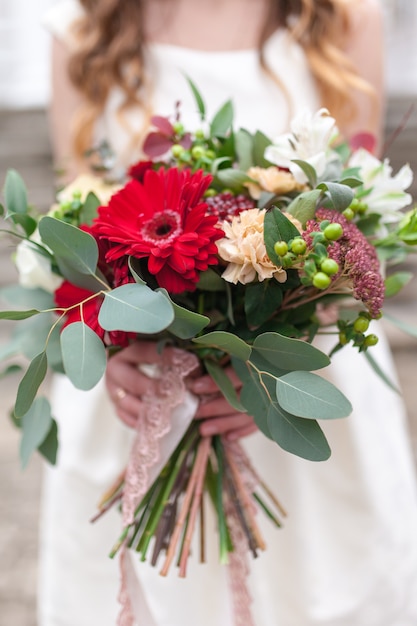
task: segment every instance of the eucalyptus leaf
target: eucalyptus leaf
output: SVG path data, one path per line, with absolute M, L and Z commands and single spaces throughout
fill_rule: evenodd
M 0 372 L 0 379 L 4 378 L 10 375 L 13 375 L 22 371 L 22 366 L 16 364 L 12 364 L 12 365 L 7 366 L 4 370 Z
M 20 447 L 20 455 L 22 467 L 25 468 L 33 452 L 44 442 L 47 437 L 51 427 L 52 421 L 50 404 L 47 399 L 43 397 L 39 397 L 33 403 L 30 409 L 23 415 L 21 419 L 22 437 Z
M 298 195 L 289 205 L 286 210 L 290 214 L 301 222 L 304 228 L 307 221 L 314 218 L 318 201 L 323 195 L 321 190 L 316 189 L 310 191 L 304 192 Z
M 6 208 L 9 215 L 16 213 L 19 214 L 26 214 L 28 210 L 27 193 L 26 185 L 18 172 L 11 168 L 7 173 L 4 188 L 4 195 Z
M 135 257 L 129 255 L 128 260 L 128 265 L 131 273 L 134 279 L 137 284 L 146 285 L 146 281 L 144 281 L 141 275 L 140 260 Z
M 235 147 L 238 159 L 239 168 L 243 171 L 247 170 L 253 166 L 253 159 L 252 155 L 253 151 L 253 139 L 251 134 L 247 130 L 243 129 L 239 129 L 235 134 Z
M 157 333 L 167 328 L 174 321 L 174 309 L 163 293 L 154 291 L 145 285 L 128 283 L 106 293 L 103 303 L 100 309 L 98 320 L 102 328 L 109 331 L 117 330 L 149 334 Z
M 297 229 L 286 216 L 282 213 L 280 209 L 274 207 L 266 212 L 264 219 L 264 239 L 267 252 L 269 258 L 275 265 L 280 266 L 280 259 L 274 249 L 275 243 L 279 241 L 283 241 L 287 242 L 291 239 L 300 235 L 299 231 Z
M 354 197 L 354 193 L 350 187 L 344 184 L 333 182 L 323 182 L 318 185 L 318 189 L 322 190 L 327 191 L 333 208 L 338 211 L 342 211 L 348 207 L 351 203 Z
M 27 237 L 29 237 L 33 234 L 37 227 L 37 221 L 28 214 L 16 213 L 11 213 L 10 218 L 14 224 L 20 225 L 23 229 Z
M 64 369 L 66 374 L 76 388 L 83 390 L 88 390 L 93 388 L 97 384 L 104 374 L 106 367 L 106 353 L 104 345 L 102 341 L 95 332 L 84 323 L 80 321 L 70 324 L 64 328 L 61 334 L 61 346 Z
M 244 361 L 249 359 L 251 352 L 250 346 L 236 335 L 223 331 L 214 331 L 192 340 L 198 344 L 212 347 L 223 351 Z
M 31 362 L 26 372 L 19 385 L 16 400 L 14 411 L 16 417 L 20 418 L 28 412 L 33 403 L 39 388 L 45 377 L 47 372 L 47 357 L 45 351 L 37 355 Z
M 17 284 L 13 284 L 0 289 L 0 297 L 6 301 L 15 305 L 32 308 L 33 307 L 39 310 L 51 309 L 55 308 L 53 296 L 52 294 L 40 288 L 34 288 L 24 287 Z
M 49 431 L 46 437 L 42 443 L 38 447 L 39 452 L 47 461 L 53 465 L 57 464 L 56 463 L 58 447 L 58 429 L 56 421 L 52 419 Z
M 230 379 L 227 375 L 222 367 L 213 361 L 205 358 L 204 364 L 208 373 L 220 390 L 225 398 L 234 409 L 241 412 L 246 412 L 245 408 L 239 400 L 235 389 Z
M 64 276 L 66 275 L 65 270 L 70 269 L 81 274 L 94 275 L 96 269 L 98 258 L 98 247 L 94 238 L 89 234 L 72 225 L 57 219 L 45 215 L 39 222 L 39 231 L 43 242 L 53 251 L 57 263 Z
M 101 203 L 98 197 L 93 192 L 89 192 L 81 209 L 79 217 L 80 223 L 84 224 L 91 225 L 97 216 L 97 210 Z
M 42 315 L 35 316 L 21 321 L 15 325 L 12 336 L 19 346 L 19 350 L 24 356 L 30 360 L 43 351 L 54 321 L 52 315 L 47 312 Z
M 229 99 L 219 110 L 214 117 L 210 125 L 210 137 L 216 137 L 221 138 L 226 137 L 232 126 L 234 114 L 232 102 Z
M 304 341 L 284 336 L 277 333 L 268 332 L 258 336 L 253 343 L 253 351 L 258 352 L 269 362 L 282 369 L 289 370 L 304 370 L 308 371 L 315 370 L 328 366 L 330 364 L 330 360 L 328 356 L 310 344 Z
M 267 394 L 262 379 L 254 369 L 247 363 L 245 363 L 238 359 L 232 358 L 232 364 L 237 375 L 242 380 L 243 384 L 240 394 L 240 401 L 247 411 L 254 419 L 256 424 L 262 433 L 268 438 L 272 439 L 267 422 L 267 414 L 270 404 L 270 400 Z
M 194 312 L 178 305 L 171 300 L 168 293 L 164 288 L 157 291 L 159 291 L 164 294 L 171 304 L 173 308 L 175 317 L 173 322 L 168 326 L 167 330 L 176 336 L 182 339 L 190 339 L 199 333 L 210 323 L 210 319 L 207 317 Z
M 295 371 L 284 375 L 276 380 L 276 392 L 279 405 L 285 410 L 291 414 L 309 419 L 334 419 L 346 417 L 351 413 L 352 407 L 347 398 L 330 382 L 310 372 L 304 371 Z

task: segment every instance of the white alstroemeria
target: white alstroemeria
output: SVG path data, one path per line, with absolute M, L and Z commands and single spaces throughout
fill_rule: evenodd
M 333 153 L 330 148 L 331 144 L 338 134 L 335 119 L 331 117 L 327 109 L 323 108 L 313 114 L 307 110 L 295 117 L 291 124 L 291 131 L 276 138 L 271 145 L 266 148 L 265 159 L 279 167 L 289 169 L 298 183 L 307 183 L 307 178 L 299 166 L 291 161 L 295 159 L 306 161 L 315 169 L 318 177 L 322 176 Z
M 63 279 L 52 271 L 50 259 L 37 251 L 37 247 L 26 240 L 22 240 L 17 246 L 14 261 L 19 273 L 19 284 L 28 288 L 41 288 L 52 294 L 61 284 Z M 41 238 L 37 229 L 31 237 L 31 240 L 37 243 L 41 243 Z
M 369 212 L 381 214 L 381 223 L 395 222 L 400 220 L 403 216 L 400 210 L 408 205 L 412 202 L 412 196 L 404 191 L 411 185 L 413 178 L 412 170 L 408 164 L 403 166 L 394 177 L 392 174 L 392 169 L 388 159 L 381 161 L 366 150 L 361 148 L 352 155 L 349 162 L 349 166 L 359 168 L 359 175 L 363 182 L 363 188 L 370 191 L 363 199 L 369 207 Z

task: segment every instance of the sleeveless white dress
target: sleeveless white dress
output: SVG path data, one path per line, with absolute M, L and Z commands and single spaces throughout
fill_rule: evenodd
M 373 372 L 364 358 L 347 348 L 336 355 L 326 375 L 349 396 L 355 410 L 349 418 L 323 425 L 333 452 L 330 461 L 315 464 L 290 455 L 258 433 L 245 440 L 245 446 L 258 471 L 273 488 L 289 512 L 284 529 L 277 530 L 259 515 L 268 550 L 251 563 L 250 587 L 256 626 L 417 626 L 417 494 L 414 468 L 402 402 Z M 88 393 L 75 390 L 65 378 L 56 376 L 53 387 L 53 409 L 60 428 L 60 451 L 58 467 L 45 469 L 40 555 L 39 626 L 115 626 L 118 612 L 119 567 L 117 562 L 106 557 L 120 530 L 120 516 L 113 510 L 95 525 L 88 524 L 101 494 L 125 465 L 131 441 L 131 432 L 119 422 L 101 384 Z M 280 29 L 267 41 L 266 59 L 285 85 L 289 98 L 259 69 L 256 51 L 204 52 L 166 45 L 151 45 L 146 56 L 154 84 L 153 111 L 169 115 L 178 99 L 187 126 L 198 126 L 198 115 L 183 74 L 190 76 L 203 92 L 210 115 L 231 96 L 236 110 L 236 125 L 252 130 L 259 128 L 272 137 L 286 130 L 289 118 L 302 107 L 319 108 L 318 95 L 301 49 Z M 202 565 L 192 556 L 187 579 L 179 579 L 175 571 L 163 579 L 148 563 L 135 565 L 149 616 L 139 621 L 139 626 L 233 626 L 233 621 L 226 569 L 218 563 L 214 529 L 207 564 Z M 108 139 L 124 160 L 130 140 L 114 114 L 121 96 L 115 90 L 97 132 L 99 136 Z M 71 0 L 62 2 L 47 16 L 46 24 L 57 37 L 67 38 L 69 25 L 79 12 L 79 7 Z M 383 369 L 396 379 L 384 337 L 372 353 Z M 131 118 L 131 123 L 139 129 L 143 121 Z M 325 350 L 332 346 L 323 341 L 319 346 Z

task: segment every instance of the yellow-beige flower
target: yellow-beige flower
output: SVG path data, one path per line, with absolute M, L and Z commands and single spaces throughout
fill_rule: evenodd
M 81 194 L 80 201 L 85 201 L 86 198 L 89 192 L 93 192 L 98 198 L 103 205 L 108 204 L 111 197 L 123 186 L 119 184 L 108 183 L 101 178 L 90 174 L 81 174 L 71 183 L 59 192 L 58 199 L 60 202 L 71 201 L 73 197 L 74 192 Z
M 290 172 L 282 170 L 275 166 L 266 168 L 256 167 L 251 167 L 246 173 L 254 182 L 249 182 L 245 183 L 251 197 L 256 200 L 260 197 L 262 192 L 269 192 L 278 195 L 284 195 L 293 191 L 301 191 L 305 189 L 305 185 L 296 181 L 294 177 Z
M 266 210 L 257 208 L 242 211 L 239 215 L 234 217 L 231 223 L 226 221 L 222 223 L 222 228 L 226 236 L 217 242 L 218 251 L 220 258 L 229 263 L 222 275 L 223 279 L 229 282 L 247 284 L 257 280 L 261 282 L 267 279 L 275 278 L 279 282 L 285 282 L 287 277 L 285 270 L 274 265 L 268 257 L 264 241 L 264 218 Z

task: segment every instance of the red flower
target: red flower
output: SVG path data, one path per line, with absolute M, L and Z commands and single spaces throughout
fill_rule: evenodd
M 148 271 L 154 275 L 159 285 L 172 293 L 194 290 L 199 277 L 199 272 L 206 270 L 209 265 L 217 264 L 217 249 L 215 242 L 223 236 L 223 232 L 216 226 L 217 220 L 216 216 L 208 215 L 206 203 L 200 200 L 213 179 L 200 170 L 194 173 L 188 170 L 181 171 L 176 168 L 165 169 L 161 168 L 157 171 L 151 170 L 146 171 L 142 182 L 133 179 L 120 191 L 113 196 L 107 206 L 99 207 L 98 214 L 93 226 L 94 235 L 113 243 L 106 255 L 106 261 L 111 262 L 125 255 L 131 255 L 137 258 L 148 258 Z

